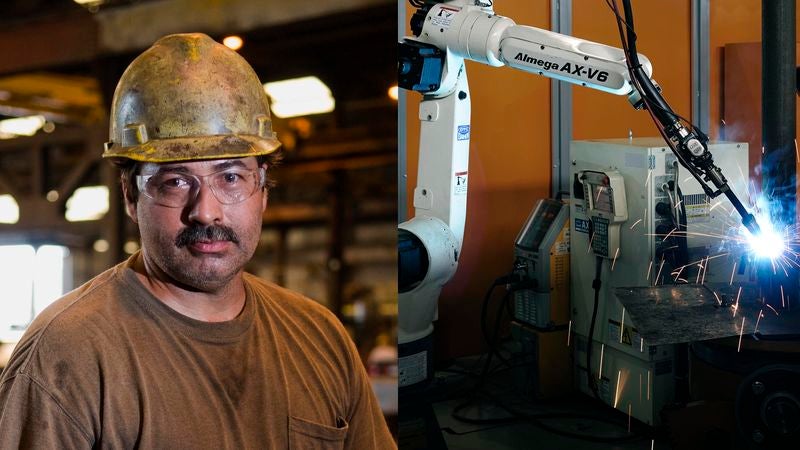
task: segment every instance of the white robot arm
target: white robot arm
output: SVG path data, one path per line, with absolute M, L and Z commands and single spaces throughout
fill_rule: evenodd
M 493 14 L 490 7 L 475 6 L 466 1 L 453 1 L 445 4 L 433 5 L 428 12 L 416 41 L 434 46 L 455 56 L 493 66 L 506 66 L 619 95 L 627 95 L 635 91 L 630 82 L 625 53 L 621 49 L 529 26 L 516 25 L 512 19 Z M 648 77 L 652 76 L 652 67 L 645 55 L 638 55 Z M 438 90 L 429 94 L 435 95 L 445 93 Z M 441 86 L 447 90 L 448 79 Z
M 464 231 L 468 177 L 468 158 L 470 131 L 470 100 L 464 61 L 469 60 L 493 66 L 505 66 L 619 95 L 626 95 L 634 106 L 649 109 L 677 158 L 699 182 L 710 197 L 726 194 L 742 217 L 745 225 L 756 235 L 758 226 L 727 185 L 726 179 L 715 165 L 706 145 L 707 137 L 694 128 L 687 129 L 664 101 L 651 79 L 652 67 L 646 56 L 635 54 L 635 35 L 627 58 L 624 50 L 533 27 L 517 25 L 511 19 L 494 14 L 491 5 L 478 0 L 459 0 L 427 5 L 420 0 L 411 0 L 419 9 L 410 22 L 415 36 L 407 38 L 399 45 L 399 87 L 423 93 L 419 114 L 421 123 L 418 177 L 413 199 L 416 216 L 399 225 L 399 319 L 400 387 L 410 386 L 430 378 L 432 371 L 432 332 L 440 290 L 456 272 Z

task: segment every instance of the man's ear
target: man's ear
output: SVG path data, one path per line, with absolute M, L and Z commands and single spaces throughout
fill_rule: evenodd
M 137 213 L 136 208 L 136 204 L 128 200 L 129 196 L 127 191 L 127 187 L 123 182 L 122 186 L 123 196 L 123 200 L 125 204 L 125 209 L 127 214 L 133 222 L 138 224 Z
M 266 208 L 268 203 L 269 191 L 269 187 L 267 181 L 265 179 L 264 183 L 267 184 L 267 185 L 262 188 L 262 216 Z M 266 172 L 268 168 L 268 165 L 264 162 L 261 166 L 264 170 L 266 174 Z

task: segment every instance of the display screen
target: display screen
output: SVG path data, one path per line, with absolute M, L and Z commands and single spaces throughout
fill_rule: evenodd
M 540 247 L 547 232 L 551 227 L 561 209 L 564 205 L 560 201 L 549 199 L 545 199 L 540 203 L 528 219 L 524 228 L 516 243 L 516 245 L 527 250 L 536 250 Z
M 609 186 L 591 184 L 593 209 L 614 215 L 613 200 L 613 191 Z

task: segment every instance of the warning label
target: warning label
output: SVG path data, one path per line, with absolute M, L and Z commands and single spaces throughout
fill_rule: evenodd
M 455 16 L 460 10 L 460 8 L 458 8 L 447 6 L 441 6 L 437 14 L 434 15 L 431 19 L 432 25 L 443 28 L 449 28 Z
M 399 386 L 408 386 L 422 381 L 425 379 L 427 371 L 427 352 L 423 351 L 423 352 L 404 357 L 400 357 L 398 360 L 398 382 Z
M 454 189 L 454 194 L 459 195 L 467 195 L 468 174 L 467 170 L 462 172 L 455 173 L 454 184 L 455 182 Z
M 622 331 L 620 329 L 620 322 L 609 320 L 608 329 L 608 337 L 609 341 L 619 343 L 633 347 L 639 351 L 641 348 L 641 337 L 637 329 L 631 327 L 626 325 Z
M 710 221 L 710 200 L 706 194 L 691 194 L 689 195 L 685 195 L 683 201 L 683 207 L 685 208 L 687 223 L 702 223 Z

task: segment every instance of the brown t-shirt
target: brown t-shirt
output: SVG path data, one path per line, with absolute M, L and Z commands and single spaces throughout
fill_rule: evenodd
M 322 306 L 295 293 L 245 274 L 246 300 L 243 311 L 231 322 L 207 323 L 183 316 L 156 299 L 140 282 L 131 268 L 133 257 L 63 297 L 37 317 L 18 345 L 0 380 L 0 449 L 23 448 L 113 448 L 230 449 L 273 448 L 324 449 L 345 448 L 362 449 L 395 447 L 352 341 L 334 316 Z

